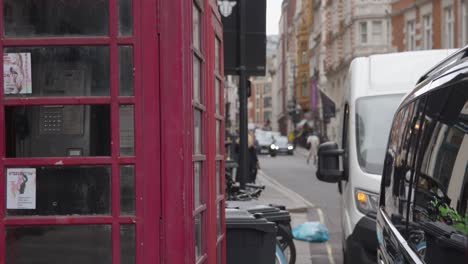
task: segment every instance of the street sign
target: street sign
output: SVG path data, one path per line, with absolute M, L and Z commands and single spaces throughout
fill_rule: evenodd
M 218 1 L 219 10 L 222 15 L 224 43 L 224 65 L 225 75 L 238 75 L 239 67 L 244 66 L 247 76 L 265 76 L 266 54 L 266 0 L 249 0 L 245 1 L 235 0 L 225 1 Z M 245 35 L 243 40 L 245 44 L 245 56 L 244 65 L 240 65 L 240 45 L 242 40 L 240 34 L 240 23 L 242 19 L 245 24 Z M 240 7 L 242 3 L 245 3 L 245 8 Z M 241 10 L 245 10 L 245 13 L 241 13 Z

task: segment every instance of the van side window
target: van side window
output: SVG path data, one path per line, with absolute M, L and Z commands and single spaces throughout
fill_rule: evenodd
M 426 112 L 424 122 L 421 126 L 422 130 L 418 152 L 417 172 L 413 186 L 414 190 L 414 195 L 412 199 L 408 243 L 427 263 L 442 263 L 442 255 L 444 263 L 466 263 L 464 258 L 468 232 L 468 109 L 468 81 L 463 81 L 449 88 L 444 88 L 431 92 L 428 96 Z
M 383 193 L 382 202 L 385 206 L 385 210 L 395 226 L 401 231 L 402 235 L 405 235 L 405 224 L 407 217 L 407 203 L 409 195 L 411 178 L 413 173 L 414 155 L 417 144 L 418 128 L 422 114 L 424 105 L 422 102 L 424 97 L 407 105 L 397 113 L 393 125 L 393 129 L 390 133 L 390 137 L 384 167 L 383 179 L 385 188 Z

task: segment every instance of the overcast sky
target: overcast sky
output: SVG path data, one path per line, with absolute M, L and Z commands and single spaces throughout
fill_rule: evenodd
M 282 0 L 267 0 L 267 25 L 266 29 L 267 35 L 277 35 L 278 33 L 278 24 L 281 13 L 281 6 Z

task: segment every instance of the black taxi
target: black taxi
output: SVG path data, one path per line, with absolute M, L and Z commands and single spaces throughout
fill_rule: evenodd
M 449 264 L 468 263 L 468 94 L 468 46 L 450 56 L 420 78 L 414 90 L 405 97 L 395 114 L 387 148 L 381 185 L 377 223 L 378 263 L 424 263 L 428 264 L 443 263 Z

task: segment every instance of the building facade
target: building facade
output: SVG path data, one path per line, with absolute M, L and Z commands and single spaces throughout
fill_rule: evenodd
M 326 1 L 314 1 L 314 14 L 320 16 L 314 22 L 319 21 L 320 27 L 313 25 L 312 37 L 310 38 L 313 42 L 311 56 L 311 60 L 316 63 L 311 70 L 315 73 L 313 79 L 318 78 L 317 82 L 319 86 L 319 98 L 328 97 L 335 103 L 336 110 L 335 117 L 326 120 L 326 125 L 323 131 L 329 139 L 335 139 L 338 135 L 341 106 L 344 94 L 344 84 L 348 71 L 350 63 L 354 58 L 374 54 L 391 52 L 390 37 L 390 0 L 351 0 L 347 1 L 333 0 Z M 321 80 L 325 76 L 325 81 Z
M 275 65 L 278 42 L 278 36 L 273 35 L 267 37 L 266 57 L 266 75 L 253 77 L 250 78 L 251 84 L 251 95 L 248 99 L 248 117 L 249 123 L 259 128 L 278 131 L 278 126 L 277 122 L 274 122 L 273 109 L 277 109 L 279 108 L 275 100 L 275 95 L 273 91 L 273 81 L 276 77 L 276 69 Z
M 254 125 L 258 128 L 262 128 L 266 130 L 272 130 L 272 112 L 273 108 L 272 93 L 272 79 L 269 75 L 265 77 L 255 77 L 251 78 L 251 95 L 248 100 L 248 115 L 249 123 Z
M 288 106 L 294 104 L 295 84 L 294 86 L 296 69 L 296 39 L 294 19 L 296 12 L 296 0 L 284 0 L 282 4 L 282 10 L 279 25 L 279 40 L 277 54 L 276 74 L 277 86 L 276 96 L 279 107 L 278 114 L 276 118 L 280 132 L 285 135 L 290 131 L 292 131 L 294 125 L 291 117 L 288 111 Z
M 392 6 L 391 20 L 393 29 L 392 34 L 392 44 L 395 49 L 399 51 L 424 50 L 431 49 L 443 49 L 460 48 L 468 45 L 468 0 L 424 0 L 418 1 L 400 0 L 398 1 L 393 1 Z
M 303 113 L 309 112 L 311 109 L 310 102 L 311 94 L 310 83 L 311 85 L 310 76 L 310 65 L 309 34 L 312 23 L 312 1 L 306 0 L 298 0 L 298 4 L 296 10 L 295 20 L 296 30 L 296 41 L 297 45 L 296 56 L 296 67 L 297 71 L 295 77 L 295 90 L 294 99 L 301 109 L 301 117 L 303 117 Z

